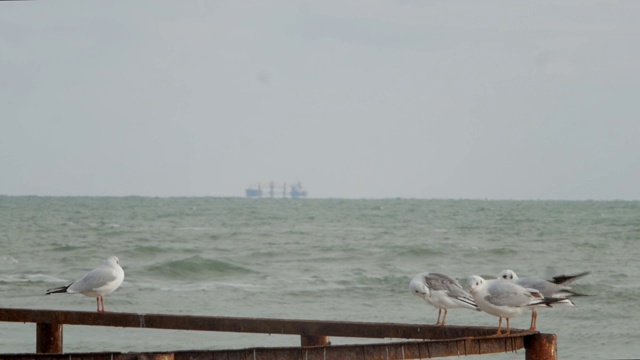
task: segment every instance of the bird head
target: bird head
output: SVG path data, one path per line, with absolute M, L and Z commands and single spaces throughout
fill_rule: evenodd
M 516 280 L 519 278 L 518 277 L 514 271 L 510 270 L 503 270 L 498 274 L 497 279 L 510 280 Z
M 429 289 L 424 281 L 424 277 L 420 275 L 417 275 L 411 280 L 409 288 L 410 292 L 414 294 L 415 295 L 423 297 L 428 296 L 429 296 L 430 292 Z
M 481 286 L 484 282 L 483 278 L 477 275 L 473 275 L 468 278 L 467 282 L 470 288 L 470 293 L 473 294 L 477 291 L 477 288 Z

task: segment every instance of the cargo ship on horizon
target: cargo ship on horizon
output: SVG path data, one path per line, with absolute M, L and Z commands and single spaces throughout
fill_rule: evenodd
M 307 192 L 299 181 L 288 186 L 287 183 L 278 184 L 272 181 L 267 184 L 266 189 L 264 191 L 261 183 L 259 183 L 255 186 L 251 186 L 244 190 L 247 198 L 264 198 L 262 197 L 274 198 L 278 197 L 295 199 L 302 198 L 306 198 L 308 193 Z

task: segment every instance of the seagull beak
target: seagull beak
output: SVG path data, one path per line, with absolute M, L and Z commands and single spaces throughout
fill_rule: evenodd
M 476 287 L 472 287 L 471 289 L 470 287 L 470 293 L 473 294 L 474 294 L 476 289 L 474 288 Z

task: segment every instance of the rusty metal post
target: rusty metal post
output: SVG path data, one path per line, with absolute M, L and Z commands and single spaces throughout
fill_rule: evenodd
M 146 354 L 141 354 L 137 356 L 137 360 L 174 360 L 175 356 L 174 353 L 158 353 L 160 354 L 154 353 L 150 353 Z
M 553 334 L 538 334 L 527 336 L 524 338 L 526 353 L 525 360 L 557 360 L 557 335 Z
M 63 350 L 63 324 L 37 323 L 36 349 L 36 353 L 48 353 L 61 354 Z
M 301 346 L 304 347 L 321 346 L 330 345 L 329 338 L 328 336 L 321 336 L 305 335 L 301 335 Z

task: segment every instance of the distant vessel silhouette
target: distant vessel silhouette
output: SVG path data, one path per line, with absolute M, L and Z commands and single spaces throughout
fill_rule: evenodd
M 274 198 L 279 194 L 283 198 L 290 198 L 294 199 L 307 197 L 307 192 L 302 186 L 301 182 L 294 183 L 289 186 L 285 183 L 281 185 L 272 181 L 268 183 L 266 194 L 263 190 L 261 182 L 255 186 L 251 186 L 245 190 L 246 196 L 248 198 L 261 198 L 265 197 Z

